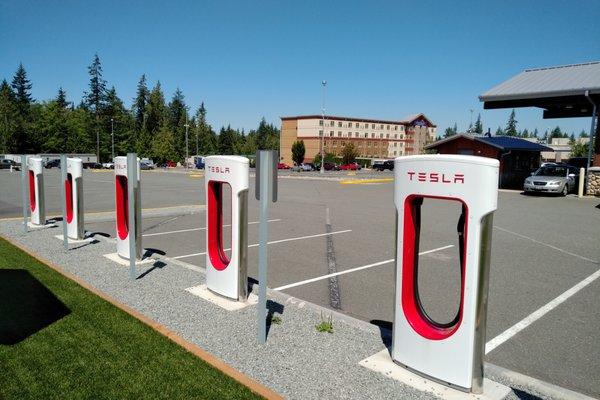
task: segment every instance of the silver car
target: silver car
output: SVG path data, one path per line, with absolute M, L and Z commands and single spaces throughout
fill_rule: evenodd
M 549 193 L 560 194 L 565 197 L 569 192 L 575 191 L 578 177 L 578 172 L 577 168 L 571 166 L 554 164 L 555 165 L 545 165 L 541 167 L 529 177 L 525 179 L 524 186 L 524 190 L 525 194 L 537 192 L 542 193 Z

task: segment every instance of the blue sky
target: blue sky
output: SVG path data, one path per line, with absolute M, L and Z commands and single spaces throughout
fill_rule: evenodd
M 10 79 L 22 61 L 33 84 L 33 95 L 38 101 L 54 97 L 59 86 L 66 89 L 70 100 L 79 102 L 88 82 L 87 67 L 96 51 L 102 59 L 105 79 L 117 88 L 119 96 L 130 106 L 140 75 L 145 73 L 151 85 L 160 80 L 168 100 L 177 86 L 183 90 L 188 104 L 194 109 L 204 100 L 209 122 L 218 129 L 222 125 L 248 129 L 254 128 L 262 116 L 279 126 L 279 116 L 321 113 L 321 80 L 327 80 L 326 109 L 329 114 L 397 120 L 417 112 L 425 112 L 438 126 L 440 131 L 457 122 L 460 130 L 467 129 L 472 108 L 475 116 L 481 111 L 484 127 L 504 126 L 510 110 L 484 110 L 477 96 L 493 86 L 527 68 L 600 60 L 600 2 L 596 0 L 560 1 L 337 1 L 133 1 L 0 1 L 0 78 Z M 558 125 L 570 131 L 589 130 L 589 119 L 544 120 L 538 109 L 516 109 L 520 128 L 544 130 Z

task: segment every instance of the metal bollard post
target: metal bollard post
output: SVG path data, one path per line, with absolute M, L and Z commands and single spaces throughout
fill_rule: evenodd
M 130 279 L 135 280 L 137 275 L 136 270 L 137 250 L 137 238 L 136 215 L 136 210 L 135 205 L 136 201 L 137 177 L 137 153 L 127 153 L 127 171 L 128 177 L 127 181 L 128 209 L 129 239 L 129 252 L 130 274 Z
M 65 250 L 68 251 L 69 249 L 67 230 L 67 221 L 66 198 L 66 189 L 65 184 L 67 180 L 67 162 L 65 154 L 61 154 L 60 158 L 61 178 L 59 186 L 61 194 L 62 205 L 63 231 L 63 238 Z
M 24 234 L 28 233 L 28 209 L 27 211 L 28 203 L 28 191 L 27 178 L 28 172 L 27 163 L 27 159 L 26 155 L 21 155 L 21 182 L 22 190 L 23 220 L 23 224 Z
M 266 297 L 267 287 L 267 251 L 268 229 L 268 214 L 269 202 L 275 202 L 277 199 L 277 169 L 276 165 L 278 157 L 276 151 L 257 151 L 256 169 L 256 190 L 255 197 L 260 201 L 259 216 L 260 221 L 259 228 L 259 262 L 258 269 L 259 291 L 257 309 L 258 331 L 258 339 L 260 343 L 265 343 L 267 336 L 267 301 Z
M 585 172 L 585 168 L 581 167 L 583 168 L 580 168 L 579 178 L 578 187 L 578 196 L 579 198 L 583 197 L 584 191 L 584 185 L 586 177 Z

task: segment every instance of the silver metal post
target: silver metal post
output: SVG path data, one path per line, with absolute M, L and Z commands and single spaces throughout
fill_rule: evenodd
M 584 93 L 588 100 L 593 106 L 593 111 L 592 115 L 590 132 L 588 146 L 588 153 L 587 168 L 589 169 L 592 164 L 592 149 L 594 144 L 595 134 L 595 124 L 597 116 L 597 106 L 595 102 L 593 102 L 589 95 L 589 90 Z
M 325 90 L 327 82 L 324 79 L 322 82 L 323 91 L 322 89 L 322 131 L 320 143 L 321 145 L 321 150 L 320 154 L 321 156 L 321 160 L 320 173 L 323 174 L 324 172 L 324 147 L 325 125 Z
M 185 133 L 186 153 L 185 163 L 185 167 L 186 171 L 188 168 L 189 150 L 189 145 L 188 147 L 189 142 L 188 137 L 188 128 L 189 128 L 187 111 L 186 109 L 186 114 Z
M 270 151 L 260 151 L 260 201 L 259 218 L 260 222 L 259 227 L 259 262 L 258 269 L 259 291 L 259 296 L 257 307 L 258 311 L 257 315 L 258 323 L 258 339 L 260 343 L 265 343 L 267 335 L 267 309 L 266 305 L 267 273 L 267 252 L 268 230 L 268 211 L 272 196 L 271 190 L 272 186 L 273 174 L 272 169 L 274 152 Z
M 112 150 L 112 157 L 111 162 L 115 163 L 114 162 L 115 155 L 114 152 L 114 120 L 115 119 L 111 118 L 111 132 Z
M 23 226 L 25 235 L 28 231 L 28 191 L 27 178 L 28 172 L 27 159 L 26 155 L 21 155 L 21 184 L 22 188 L 23 222 Z
M 63 229 L 63 239 L 65 250 L 66 251 L 70 250 L 69 249 L 67 230 L 67 220 L 66 197 L 66 192 L 67 170 L 67 160 L 65 154 L 61 154 L 60 157 L 61 179 L 59 186 L 61 194 L 62 206 L 62 215 L 63 221 L 62 225 Z
M 136 267 L 137 251 L 136 242 L 137 238 L 136 215 L 136 210 L 135 206 L 136 198 L 135 192 L 137 184 L 137 153 L 127 153 L 127 178 L 128 214 L 129 236 L 129 254 L 130 276 L 131 280 L 135 280 L 137 276 Z

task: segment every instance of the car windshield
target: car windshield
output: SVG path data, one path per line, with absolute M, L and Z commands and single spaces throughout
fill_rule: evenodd
M 544 176 L 561 177 L 565 177 L 567 174 L 567 167 L 561 166 L 545 166 L 540 168 L 536 171 L 534 175 L 537 176 Z

